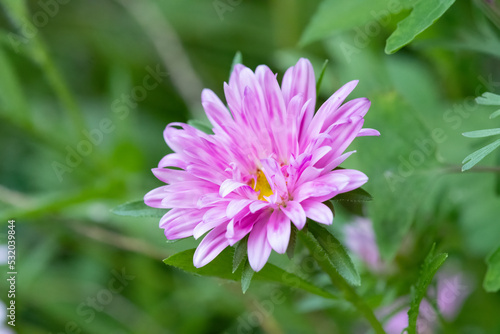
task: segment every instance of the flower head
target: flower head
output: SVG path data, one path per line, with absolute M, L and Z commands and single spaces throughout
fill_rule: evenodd
M 384 271 L 385 265 L 382 261 L 378 247 L 376 243 L 375 233 L 373 229 L 372 221 L 366 218 L 357 217 L 352 223 L 348 224 L 344 227 L 345 239 L 346 244 L 349 250 L 360 258 L 366 265 L 370 269 L 376 272 Z
M 225 248 L 233 245 L 248 235 L 248 260 L 254 270 L 259 271 L 267 261 L 272 249 L 279 253 L 285 253 L 289 242 L 292 222 L 300 231 L 308 218 L 327 225 L 333 222 L 333 213 L 323 202 L 341 193 L 351 191 L 367 182 L 367 175 L 355 170 L 335 169 L 354 151 L 343 153 L 356 136 L 380 135 L 375 129 L 361 129 L 371 102 L 365 98 L 358 98 L 341 105 L 357 84 L 357 80 L 347 83 L 328 99 L 315 114 L 316 90 L 314 73 L 309 60 L 300 59 L 297 64 L 286 71 L 280 88 L 275 74 L 266 66 L 260 65 L 254 72 L 242 65 L 236 65 L 224 90 L 228 107 L 209 89 L 202 91 L 202 104 L 215 134 L 207 134 L 187 124 L 171 122 L 164 131 L 165 141 L 174 152 L 165 156 L 152 171 L 156 177 L 167 184 L 146 194 L 145 203 L 151 207 L 172 209 L 159 221 L 168 239 L 177 239 L 192 236 L 198 238 L 208 232 L 199 245 L 194 255 L 194 265 L 199 268 L 210 262 Z

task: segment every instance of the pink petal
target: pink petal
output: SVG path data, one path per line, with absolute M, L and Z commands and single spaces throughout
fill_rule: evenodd
M 293 200 L 300 202 L 310 197 L 321 197 L 329 195 L 333 196 L 348 185 L 349 181 L 349 176 L 338 173 L 334 173 L 330 172 L 319 177 L 312 181 L 306 182 L 302 184 L 297 187 L 293 194 Z
M 175 167 L 183 169 L 185 169 L 187 165 L 186 160 L 187 159 L 183 158 L 182 154 L 176 153 L 172 153 L 163 157 L 160 161 L 158 165 L 159 168 L 168 167 Z
M 321 175 L 322 171 L 322 169 L 315 168 L 315 167 L 310 166 L 305 168 L 305 170 L 301 173 L 298 181 L 296 184 L 297 186 L 306 182 L 311 181 L 316 179 Z
M 283 78 L 282 87 L 283 97 L 287 106 L 293 97 L 299 95 L 303 96 L 304 101 L 311 99 L 312 101 L 305 113 L 304 118 L 306 119 L 305 126 L 308 125 L 314 113 L 316 94 L 316 83 L 313 69 L 311 63 L 306 58 L 301 58 L 295 66 L 288 68 Z
M 215 207 L 207 210 L 204 214 L 201 222 L 194 228 L 193 232 L 193 236 L 196 240 L 205 233 L 215 227 L 224 223 L 228 221 L 228 217 L 226 216 L 225 209 L 222 205 L 221 207 Z
M 340 189 L 339 188 L 340 192 L 348 192 L 352 190 L 356 189 L 360 187 L 368 181 L 368 177 L 363 173 L 359 171 L 350 169 L 338 169 L 340 170 L 335 170 L 329 173 L 331 175 L 343 175 L 347 177 L 348 179 L 348 184 L 344 187 Z
M 162 201 L 165 195 L 165 190 L 167 186 L 161 186 L 163 187 L 156 188 L 150 191 L 144 196 L 144 200 L 145 204 L 151 207 L 158 208 L 167 208 L 162 205 Z
M 220 196 L 225 197 L 232 192 L 237 189 L 244 186 L 248 187 L 248 185 L 231 179 L 227 179 L 221 184 L 219 192 Z
M 237 199 L 239 200 L 234 200 L 230 201 L 227 207 L 226 212 L 226 216 L 230 219 L 234 217 L 253 202 L 253 200 L 243 199 Z
M 251 266 L 254 271 L 258 271 L 262 269 L 266 263 L 270 255 L 272 249 L 268 241 L 267 236 L 267 223 L 269 219 L 269 215 L 267 213 L 260 216 L 258 220 L 253 227 L 248 239 L 248 259 Z
M 264 208 L 269 206 L 270 205 L 269 202 L 265 201 L 261 201 L 259 200 L 257 201 L 252 201 L 254 202 L 250 204 L 249 209 L 252 213 L 254 213 Z
M 205 210 L 192 210 L 190 209 L 186 210 L 178 209 L 181 214 L 179 215 L 177 214 L 166 217 L 168 214 L 164 216 L 160 222 L 161 227 L 164 229 L 164 233 L 167 239 L 172 240 L 189 237 L 193 235 L 193 230 L 197 224 L 201 222 Z
M 335 157 L 340 156 L 350 144 L 357 135 L 361 129 L 363 125 L 364 121 L 361 117 L 357 119 L 354 119 L 348 123 L 342 124 L 335 128 L 331 133 L 332 139 L 334 139 L 331 146 L 335 148 L 330 153 Z
M 262 170 L 264 173 L 269 184 L 274 193 L 275 191 L 286 192 L 287 190 L 286 181 L 283 174 L 280 166 L 276 160 L 272 159 L 262 159 L 261 162 L 262 166 Z
M 332 117 L 331 115 L 336 113 L 338 109 L 343 102 L 347 97 L 354 89 L 358 83 L 358 79 L 347 83 L 338 90 L 321 106 L 316 114 L 313 119 L 310 125 L 308 130 L 308 134 L 313 137 L 320 133 L 321 130 L 325 124 L 330 125 L 332 122 L 325 123 L 327 119 Z
M 281 254 L 285 253 L 289 242 L 291 230 L 291 226 L 290 219 L 280 210 L 275 210 L 271 215 L 267 224 L 267 239 L 272 248 L 278 253 Z
M 299 202 L 292 201 L 288 201 L 286 205 L 287 206 L 282 206 L 281 209 L 286 216 L 290 219 L 299 230 L 301 230 L 304 226 L 306 222 L 306 214 L 302 206 Z
M 331 210 L 323 203 L 312 200 L 308 200 L 301 202 L 301 204 L 307 217 L 319 223 L 327 225 L 331 225 L 333 221 L 333 214 Z
M 229 243 L 225 237 L 226 226 L 219 226 L 209 232 L 199 245 L 196 250 L 193 259 L 193 263 L 195 267 L 199 268 L 209 263 L 227 247 Z
M 353 151 L 347 152 L 336 158 L 327 161 L 327 165 L 324 166 L 323 169 L 324 172 L 328 172 L 339 166 L 341 164 L 352 154 L 356 152 L 355 150 Z M 322 162 L 321 162 L 317 164 L 320 166 L 322 165 Z
M 194 179 L 192 175 L 183 170 L 176 170 L 165 168 L 153 168 L 152 171 L 155 176 L 160 180 L 168 184 L 176 182 L 180 182 L 185 181 L 192 180 Z
M 364 128 L 359 131 L 357 136 L 359 137 L 364 136 L 380 136 L 380 132 L 374 129 L 368 128 Z
M 361 117 L 365 116 L 371 106 L 371 102 L 366 98 L 358 98 L 347 102 L 338 109 L 328 115 L 325 121 L 323 128 L 326 128 L 332 124 L 346 120 L 354 116 Z

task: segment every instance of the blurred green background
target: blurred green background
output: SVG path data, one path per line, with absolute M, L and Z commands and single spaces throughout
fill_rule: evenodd
M 363 211 L 374 221 L 379 247 L 394 270 L 381 277 L 363 269 L 363 284 L 359 291 L 375 308 L 389 304 L 399 296 L 407 295 L 418 274 L 419 266 L 434 241 L 440 250 L 450 254 L 449 262 L 469 275 L 471 293 L 457 319 L 438 328 L 441 333 L 500 333 L 500 295 L 485 292 L 481 286 L 486 270 L 485 258 L 500 242 L 500 151 L 494 152 L 468 173 L 460 173 L 461 159 L 488 143 L 488 139 L 463 138 L 461 132 L 498 127 L 498 119 L 487 119 L 493 109 L 475 104 L 474 98 L 486 91 L 500 93 L 500 46 L 498 1 L 457 1 L 438 22 L 418 36 L 412 44 L 391 56 L 384 53 L 385 42 L 409 9 L 385 16 L 390 1 L 314 1 L 282 0 L 260 1 L 47 0 L 34 1 L 2 0 L 0 20 L 0 188 L 1 244 L 6 244 L 7 220 L 16 219 L 17 319 L 15 330 L 19 333 L 364 333 L 357 314 L 346 303 L 326 303 L 303 293 L 265 283 L 254 283 L 244 296 L 238 283 L 192 276 L 164 265 L 160 260 L 176 252 L 197 246 L 192 239 L 167 244 L 157 220 L 114 216 L 109 210 L 126 201 L 141 199 L 146 192 L 162 184 L 149 172 L 168 151 L 161 132 L 169 122 L 204 118 L 199 99 L 202 87 L 210 88 L 223 98 L 223 82 L 227 80 L 234 54 L 241 50 L 244 64 L 252 68 L 265 63 L 281 78 L 285 70 L 303 56 L 310 59 L 318 76 L 325 58 L 329 60 L 317 106 L 348 80 L 361 79 L 351 98 L 365 96 L 373 102 L 364 126 L 379 129 L 381 138 L 358 138 L 352 146 L 358 151 L 344 165 L 364 172 L 371 178 L 366 188 L 375 198 Z M 354 217 L 339 207 L 333 229 L 339 234 Z M 269 295 L 278 290 L 283 297 L 269 309 Z M 6 281 L 2 279 L 0 300 L 8 303 Z M 287 259 L 276 256 L 272 260 L 287 266 Z M 309 278 L 327 284 L 320 273 Z M 304 253 L 299 247 L 295 261 L 302 261 Z

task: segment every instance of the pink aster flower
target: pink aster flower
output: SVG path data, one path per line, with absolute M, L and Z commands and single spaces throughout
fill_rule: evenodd
M 344 227 L 345 239 L 346 245 L 350 251 L 361 259 L 366 264 L 368 268 L 376 272 L 382 272 L 386 265 L 382 262 L 377 244 L 376 243 L 375 233 L 373 229 L 372 221 L 366 218 L 357 217 L 352 223 L 348 224 Z
M 174 152 L 165 156 L 152 171 L 156 177 L 167 184 L 146 194 L 145 203 L 151 207 L 171 209 L 159 222 L 168 240 L 193 236 L 198 239 L 207 233 L 197 248 L 193 261 L 196 267 L 204 266 L 211 261 L 222 251 L 248 235 L 248 260 L 254 270 L 259 271 L 266 263 L 273 248 L 277 253 L 284 253 L 288 246 L 292 222 L 300 231 L 306 223 L 306 217 L 328 226 L 333 220 L 332 212 L 323 202 L 341 193 L 355 189 L 367 182 L 367 176 L 359 171 L 347 169 L 334 169 L 354 152 L 343 153 L 356 136 L 380 135 L 377 130 L 363 129 L 364 117 L 371 105 L 367 98 L 358 98 L 341 105 L 356 85 L 357 81 L 348 82 L 326 101 L 315 114 L 316 90 L 313 68 L 307 59 L 300 59 L 297 64 L 286 71 L 280 88 L 275 74 L 265 65 L 258 66 L 255 72 L 242 65 L 236 65 L 224 89 L 228 108 L 211 90 L 205 89 L 201 94 L 202 105 L 213 127 L 214 134 L 207 134 L 187 124 L 171 122 L 164 131 L 165 141 Z

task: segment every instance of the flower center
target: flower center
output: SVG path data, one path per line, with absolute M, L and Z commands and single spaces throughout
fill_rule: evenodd
M 267 200 L 263 197 L 265 196 L 267 197 L 274 194 L 268 182 L 266 177 L 263 172 L 259 170 L 254 184 L 253 189 L 256 191 L 260 191 L 258 198 L 260 200 Z

